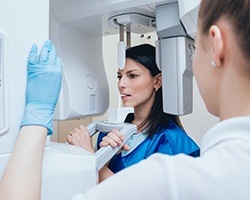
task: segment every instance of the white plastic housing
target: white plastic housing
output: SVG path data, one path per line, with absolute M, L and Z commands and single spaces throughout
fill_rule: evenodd
M 51 13 L 50 32 L 50 38 L 55 45 L 61 59 L 63 67 L 63 76 L 62 87 L 54 118 L 56 120 L 74 119 L 75 118 L 86 117 L 103 114 L 107 110 L 109 103 L 109 92 L 105 69 L 104 68 L 102 52 L 102 37 L 86 32 L 66 24 L 61 24 L 54 20 L 53 16 Z
M 7 63 L 6 64 L 7 55 L 6 55 L 8 43 L 7 45 L 7 37 L 6 33 L 0 30 L 0 136 L 6 134 L 9 128 L 9 115 L 8 111 L 9 111 L 8 92 L 7 87 L 8 89 L 8 79 L 7 72 L 8 68 L 6 67 Z
M 169 38 L 160 40 L 158 45 L 160 49 L 161 57 L 160 63 L 162 70 L 163 92 L 163 102 L 167 102 L 163 104 L 164 112 L 169 113 L 175 115 L 185 115 L 193 112 L 193 107 L 192 103 L 193 95 L 192 89 L 193 81 L 192 62 L 193 54 L 193 49 L 194 41 L 187 37 L 179 37 L 177 38 Z
M 180 1 L 174 1 L 163 4 L 156 7 L 156 28 L 159 39 L 156 46 L 157 51 L 156 54 L 158 66 L 162 70 L 163 90 L 163 109 L 165 113 L 169 113 L 175 115 L 184 115 L 192 113 L 193 109 L 193 83 L 192 60 L 194 52 L 194 41 L 192 37 L 194 37 L 196 30 L 196 24 L 199 1 L 193 0 L 188 2 L 179 0 Z

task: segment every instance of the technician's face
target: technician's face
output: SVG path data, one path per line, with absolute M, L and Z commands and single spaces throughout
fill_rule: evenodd
M 118 88 L 120 92 L 124 108 L 125 107 L 132 107 L 136 108 L 137 107 L 146 105 L 151 107 L 154 99 L 154 88 L 155 78 L 153 78 L 150 74 L 149 70 L 145 67 L 136 62 L 131 59 L 126 59 L 126 65 L 124 69 L 118 71 Z

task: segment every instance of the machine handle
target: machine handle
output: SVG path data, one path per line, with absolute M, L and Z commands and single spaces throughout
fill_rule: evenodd
M 114 155 L 118 152 L 131 136 L 135 133 L 136 133 L 137 129 L 136 125 L 127 123 L 112 123 L 104 121 L 100 121 L 102 122 L 93 122 L 87 126 L 87 130 L 89 131 L 90 135 L 91 136 L 92 136 L 97 132 L 99 131 L 104 132 L 109 132 L 113 130 L 114 129 L 118 129 L 124 136 L 124 138 L 123 145 L 119 146 L 118 146 L 114 148 L 110 146 L 100 148 L 94 155 L 96 156 L 97 162 L 97 170 L 99 171 Z

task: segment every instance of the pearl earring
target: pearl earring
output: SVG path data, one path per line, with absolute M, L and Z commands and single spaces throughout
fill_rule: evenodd
M 158 88 L 155 88 L 156 93 L 158 90 Z
M 214 67 L 216 67 L 216 64 L 214 60 L 211 60 L 211 65 Z

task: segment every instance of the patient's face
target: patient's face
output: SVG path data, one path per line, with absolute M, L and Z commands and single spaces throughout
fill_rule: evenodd
M 117 74 L 118 80 L 118 88 L 120 92 L 122 101 L 124 107 L 134 107 L 135 109 L 141 107 L 141 108 L 150 109 L 153 103 L 154 99 L 154 88 L 155 78 L 151 76 L 150 72 L 147 68 L 131 59 L 126 59 L 126 64 L 124 69 L 123 70 L 119 70 Z

